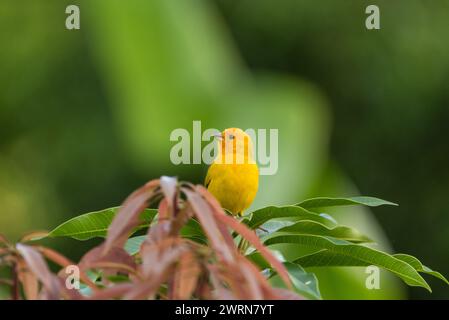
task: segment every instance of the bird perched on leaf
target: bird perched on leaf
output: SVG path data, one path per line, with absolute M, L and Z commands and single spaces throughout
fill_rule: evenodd
M 219 139 L 218 154 L 208 170 L 205 181 L 205 185 L 220 203 L 222 207 L 230 211 L 232 214 L 241 216 L 244 210 L 250 206 L 256 195 L 258 188 L 259 171 L 253 156 L 253 144 L 250 136 L 242 130 L 238 128 L 228 128 L 220 134 L 215 136 Z

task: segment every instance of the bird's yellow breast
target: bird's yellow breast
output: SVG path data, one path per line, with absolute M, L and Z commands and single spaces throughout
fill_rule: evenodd
M 232 213 L 241 215 L 243 211 L 249 207 L 255 198 L 258 188 L 258 178 L 259 174 L 257 164 L 253 163 L 235 164 L 229 164 L 213 163 L 209 168 L 206 178 L 206 185 L 209 191 L 215 196 L 222 206 L 224 208 L 232 212 Z

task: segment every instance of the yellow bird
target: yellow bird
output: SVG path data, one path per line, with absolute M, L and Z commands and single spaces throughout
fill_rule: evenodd
M 242 130 L 238 128 L 228 128 L 219 135 L 215 136 L 219 139 L 218 153 L 208 170 L 205 181 L 205 185 L 209 191 L 213 194 L 220 203 L 222 207 L 228 210 L 235 215 L 242 215 L 244 210 L 250 206 L 256 195 L 258 188 L 259 171 L 253 156 L 253 144 L 250 136 Z

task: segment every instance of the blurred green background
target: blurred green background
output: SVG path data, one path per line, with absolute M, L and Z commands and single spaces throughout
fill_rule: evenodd
M 170 163 L 169 152 L 174 143 L 169 141 L 169 133 L 176 128 L 192 129 L 192 120 L 201 120 L 203 128 L 279 128 L 279 169 L 276 175 L 263 177 L 254 208 L 269 204 L 290 204 L 311 196 L 343 196 L 360 194 L 376 196 L 399 203 L 399 207 L 378 208 L 371 212 L 357 208 L 344 208 L 335 213 L 339 221 L 357 227 L 378 241 L 383 249 L 414 254 L 432 268 L 449 276 L 449 210 L 446 204 L 449 191 L 447 124 L 449 117 L 449 2 L 445 0 L 362 1 L 358 0 L 217 0 L 213 1 L 135 0 L 88 0 L 84 1 L 40 0 L 29 1 L 1 0 L 0 12 L 0 232 L 13 239 L 30 230 L 50 229 L 66 219 L 83 213 L 117 205 L 135 188 L 160 175 L 177 175 L 182 179 L 202 183 L 206 168 L 202 165 L 175 166 Z M 435 292 L 431 295 L 422 289 L 407 288 L 399 281 L 382 271 L 381 290 L 365 290 L 365 276 L 363 268 L 336 268 L 317 271 L 323 298 L 351 299 L 449 298 L 449 292 L 443 283 L 428 279 Z M 94 243 L 55 239 L 47 243 L 76 259 Z M 369 31 L 365 29 L 365 9 L 368 4 L 378 4 L 381 14 L 381 30 Z M 81 11 L 81 30 L 65 29 L 65 7 L 70 4 L 78 4 Z

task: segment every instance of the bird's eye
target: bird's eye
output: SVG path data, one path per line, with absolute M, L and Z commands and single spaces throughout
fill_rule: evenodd
M 231 134 L 230 136 L 229 134 L 229 139 L 232 140 L 236 137 L 235 136 Z

